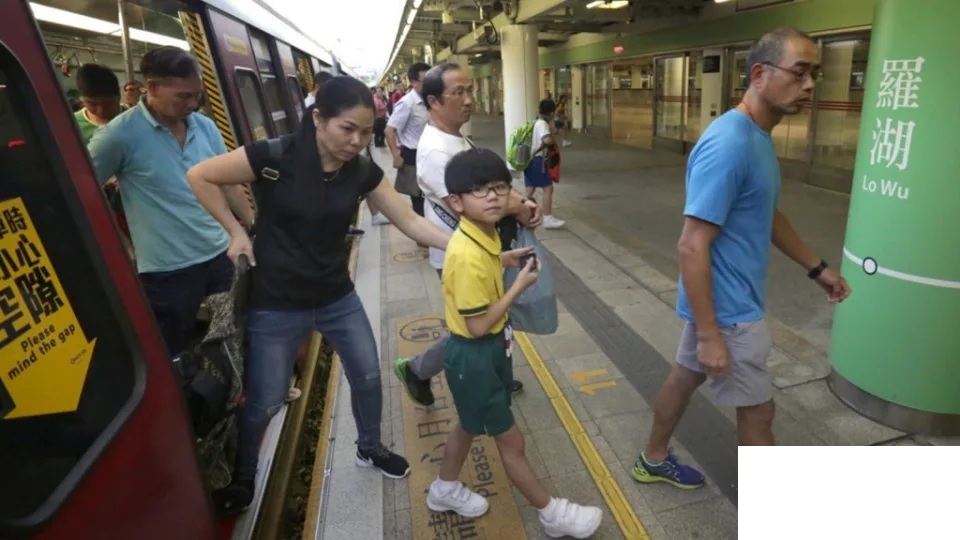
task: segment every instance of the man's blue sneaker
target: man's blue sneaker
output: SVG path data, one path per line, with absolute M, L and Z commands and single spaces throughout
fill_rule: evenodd
M 704 475 L 692 467 L 679 464 L 676 457 L 671 451 L 664 460 L 659 462 L 650 462 L 641 454 L 631 472 L 632 477 L 638 482 L 645 483 L 665 482 L 681 489 L 689 490 L 698 488 L 704 485 L 705 481 Z

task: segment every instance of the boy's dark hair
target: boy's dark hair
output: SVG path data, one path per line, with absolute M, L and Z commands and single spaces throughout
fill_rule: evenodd
M 76 83 L 80 96 L 89 98 L 120 97 L 120 88 L 118 79 L 115 73 L 109 68 L 102 65 L 89 63 L 81 66 L 78 71 L 76 77 Z
M 539 114 L 543 115 L 547 115 L 552 114 L 556 111 L 556 105 L 554 101 L 550 99 L 544 99 L 539 102 Z
M 141 72 L 145 78 L 150 79 L 176 78 L 185 79 L 200 76 L 200 67 L 196 59 L 188 52 L 174 46 L 163 46 L 148 52 L 142 57 L 140 68 Z
M 472 189 L 484 186 L 492 182 L 503 181 L 509 184 L 513 183 L 510 172 L 502 158 L 491 150 L 483 148 L 475 148 L 458 153 L 449 161 L 445 169 L 445 185 L 449 194 L 460 195 L 470 192 Z
M 408 79 L 411 84 L 416 81 L 420 81 L 421 73 L 428 71 L 431 69 L 429 65 L 423 62 L 415 63 L 408 69 L 407 74 Z

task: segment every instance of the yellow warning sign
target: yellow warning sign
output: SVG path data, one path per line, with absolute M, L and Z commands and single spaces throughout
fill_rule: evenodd
M 499 539 L 524 540 L 526 536 L 518 507 L 494 440 L 485 436 L 475 437 L 459 479 L 468 487 L 488 500 L 490 507 L 486 515 L 475 519 L 462 517 L 452 512 L 432 512 L 426 505 L 426 493 L 435 478 L 444 455 L 447 434 L 457 424 L 458 416 L 444 374 L 432 378 L 431 385 L 435 398 L 434 404 L 427 408 L 417 405 L 404 394 L 402 412 L 404 422 L 405 450 L 412 466 L 408 482 L 413 538 L 456 539 Z M 411 357 L 424 351 L 438 339 L 448 333 L 442 315 L 414 317 L 397 321 L 396 330 L 398 337 L 397 354 L 402 357 Z
M 13 409 L 2 418 L 7 419 L 75 411 L 78 405 L 96 341 L 87 339 L 22 200 L 16 198 L 0 202 L 0 381 L 13 403 Z

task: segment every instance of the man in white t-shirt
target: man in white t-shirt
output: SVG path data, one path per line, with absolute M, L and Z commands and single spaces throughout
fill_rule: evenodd
M 473 106 L 471 84 L 468 76 L 457 64 L 443 63 L 429 70 L 422 79 L 422 98 L 429 110 L 430 118 L 417 145 L 416 164 L 418 183 L 425 199 L 424 218 L 451 234 L 457 226 L 459 216 L 446 202 L 445 171 L 447 164 L 453 156 L 474 146 L 460 134 L 461 127 L 470 120 Z M 403 381 L 410 398 L 424 406 L 432 404 L 434 399 L 430 386 L 430 379 L 442 371 L 447 338 L 442 338 L 422 354 L 411 359 L 401 358 L 395 362 L 395 374 Z M 512 189 L 508 200 L 507 213 L 525 226 L 536 227 L 542 221 L 537 204 Z M 430 247 L 430 264 L 441 276 L 445 252 Z M 518 391 L 523 385 L 514 380 L 513 390 Z

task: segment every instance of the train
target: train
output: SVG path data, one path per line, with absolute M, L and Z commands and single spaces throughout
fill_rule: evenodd
M 96 179 L 63 85 L 82 55 L 117 56 L 118 4 L 126 18 L 125 61 L 155 45 L 175 45 L 192 51 L 201 67 L 206 100 L 202 111 L 214 120 L 228 148 L 296 131 L 303 112 L 303 101 L 318 71 L 354 75 L 334 55 L 276 13 L 257 2 L 214 0 L 56 0 L 42 1 L 0 0 L 0 235 L 0 538 L 54 539 L 250 539 L 255 519 L 225 522 L 215 517 L 210 488 L 202 475 L 195 436 L 181 388 L 113 216 Z M 283 430 L 282 413 L 275 420 L 263 444 L 268 464 Z

